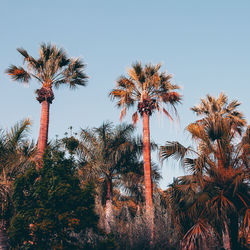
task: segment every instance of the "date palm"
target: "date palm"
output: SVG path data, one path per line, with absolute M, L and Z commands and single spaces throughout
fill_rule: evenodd
M 64 50 L 53 45 L 43 43 L 39 49 L 40 57 L 36 59 L 29 55 L 27 51 L 21 48 L 16 49 L 24 58 L 24 62 L 26 65 L 26 69 L 12 65 L 5 71 L 13 80 L 21 82 L 28 83 L 32 78 L 36 80 L 41 84 L 41 88 L 36 91 L 37 99 L 41 104 L 42 108 L 41 112 L 40 129 L 38 143 L 38 148 L 39 158 L 41 159 L 46 147 L 48 138 L 49 114 L 50 105 L 54 98 L 53 87 L 57 88 L 64 84 L 68 85 L 70 88 L 74 88 L 78 85 L 85 86 L 86 84 L 87 77 L 83 71 L 85 66 L 79 58 L 69 58 Z
M 167 142 L 166 145 L 161 147 L 161 157 L 163 160 L 172 157 L 181 160 L 185 168 L 190 171 L 190 175 L 178 178 L 170 187 L 168 191 L 170 204 L 172 205 L 173 217 L 184 236 L 183 240 L 187 248 L 197 247 L 197 241 L 201 245 L 205 245 L 204 240 L 209 238 L 213 232 L 220 236 L 221 242 L 224 234 L 228 235 L 227 246 L 232 249 L 237 249 L 240 244 L 238 240 L 240 234 L 242 242 L 249 233 L 249 185 L 248 187 L 249 174 L 248 165 L 249 167 L 250 141 L 250 126 L 246 127 L 246 122 L 241 112 L 238 111 L 239 102 L 235 101 L 228 103 L 227 97 L 222 93 L 218 99 L 208 95 L 206 99 L 201 99 L 201 104 L 191 109 L 203 118 L 190 124 L 187 128 L 193 139 L 198 143 L 197 150 L 190 147 L 185 147 L 177 142 Z
M 138 112 L 143 119 L 143 148 L 144 170 L 145 195 L 146 201 L 146 209 L 148 214 L 152 216 L 153 203 L 152 202 L 152 191 L 151 168 L 150 138 L 149 119 L 155 110 L 162 111 L 171 119 L 172 118 L 168 111 L 162 106 L 165 104 L 171 106 L 176 112 L 175 105 L 181 101 L 181 95 L 175 90 L 179 90 L 179 86 L 172 84 L 171 81 L 172 76 L 164 72 L 159 72 L 161 66 L 160 64 L 154 65 L 149 64 L 142 67 L 141 62 L 136 62 L 128 71 L 128 77 L 122 76 L 118 78 L 116 87 L 110 92 L 110 97 L 117 100 L 117 106 L 122 109 L 120 119 L 124 117 L 127 109 L 137 104 L 137 109 L 132 118 L 134 124 L 138 121 L 139 117 Z

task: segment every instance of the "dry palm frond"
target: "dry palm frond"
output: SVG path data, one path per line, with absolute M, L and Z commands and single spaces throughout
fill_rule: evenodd
M 184 235 L 183 239 L 183 243 L 184 249 L 192 250 L 197 249 L 201 249 L 199 248 L 205 245 L 206 238 L 208 237 L 209 233 L 209 227 L 204 220 L 200 219 L 199 219 L 196 224 L 192 226 L 188 232 Z

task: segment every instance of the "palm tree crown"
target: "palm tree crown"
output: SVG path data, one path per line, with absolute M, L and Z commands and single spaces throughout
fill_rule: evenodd
M 236 99 L 228 103 L 228 97 L 223 93 L 221 93 L 218 98 L 216 98 L 210 95 L 206 95 L 206 99 L 201 99 L 201 103 L 191 108 L 191 110 L 195 112 L 195 114 L 203 117 L 199 122 L 211 129 L 210 130 L 210 135 L 211 137 L 213 132 L 216 133 L 215 128 L 217 128 L 217 136 L 221 129 L 222 131 L 223 122 L 227 120 L 230 124 L 230 128 L 240 135 L 242 134 L 242 128 L 246 125 L 246 121 L 242 113 L 237 110 L 240 104 Z M 220 122 L 220 124 L 217 123 Z M 216 134 L 213 135 L 216 136 Z
M 20 66 L 11 65 L 5 72 L 10 75 L 13 80 L 28 83 L 31 78 L 35 79 L 42 84 L 42 88 L 37 91 L 37 100 L 41 102 L 46 99 L 51 103 L 54 97 L 52 90 L 51 89 L 53 85 L 56 89 L 62 84 L 68 84 L 69 88 L 74 88 L 78 85 L 86 86 L 87 77 L 83 71 L 85 65 L 79 58 L 73 59 L 74 58 L 69 58 L 64 50 L 53 45 L 43 43 L 40 48 L 40 57 L 36 59 L 29 55 L 27 51 L 21 48 L 17 49 L 20 54 L 24 57 L 24 62 L 27 66 L 27 70 Z
M 137 111 L 142 115 L 145 113 L 151 115 L 155 109 L 159 111 L 163 111 L 168 117 L 172 119 L 168 111 L 164 108 L 162 104 L 169 104 L 175 108 L 175 105 L 181 101 L 181 95 L 174 90 L 180 89 L 178 85 L 175 85 L 170 82 L 172 75 L 165 73 L 167 72 L 158 73 L 161 66 L 160 64 L 155 65 L 148 64 L 143 68 L 140 62 L 136 62 L 128 71 L 129 77 L 121 76 L 117 81 L 117 87 L 110 92 L 110 97 L 113 99 L 117 99 L 117 106 L 122 108 L 121 114 L 120 118 L 122 119 L 126 113 L 126 109 L 138 103 L 137 110 L 133 115 L 132 118 L 135 124 L 138 120 L 138 115 Z

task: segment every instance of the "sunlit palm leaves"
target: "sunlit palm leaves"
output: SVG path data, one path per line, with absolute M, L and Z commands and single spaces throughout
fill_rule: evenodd
M 227 119 L 230 123 L 230 128 L 240 134 L 241 134 L 242 130 L 240 129 L 243 128 L 246 124 L 246 122 L 242 113 L 237 110 L 240 104 L 237 100 L 231 101 L 233 102 L 228 103 L 228 97 L 224 94 L 222 92 L 218 98 L 209 95 L 208 94 L 206 99 L 201 99 L 201 104 L 198 105 L 191 108 L 196 114 L 203 117 L 203 119 L 199 121 L 203 124 L 206 124 L 211 126 L 218 131 L 221 129 L 222 132 L 224 129 L 219 127 L 223 126 L 223 120 Z M 215 124 L 210 124 L 213 122 Z M 221 118 L 219 119 L 216 118 Z
M 36 59 L 29 55 L 27 51 L 21 48 L 17 49 L 20 54 L 24 57 L 24 62 L 27 67 L 26 71 L 24 68 L 11 65 L 5 72 L 10 75 L 12 79 L 17 81 L 24 82 L 28 82 L 32 77 L 39 81 L 43 86 L 47 84 L 51 87 L 54 86 L 57 88 L 62 84 L 68 84 L 70 88 L 74 88 L 78 85 L 82 85 L 85 86 L 86 84 L 87 77 L 83 71 L 85 67 L 83 63 L 79 58 L 73 59 L 74 58 L 69 58 L 64 50 L 53 45 L 43 43 L 40 48 L 40 57 Z
M 13 65 L 11 65 L 7 70 L 6 72 L 10 75 L 13 80 L 22 82 L 27 83 L 30 79 L 31 78 L 28 72 L 27 72 L 21 67 L 17 67 Z
M 166 146 L 161 146 L 161 156 L 162 160 L 172 157 L 177 160 L 180 159 L 184 167 L 191 175 L 180 177 L 173 183 L 168 191 L 169 195 L 169 201 L 172 207 L 173 215 L 179 219 L 174 219 L 185 235 L 183 239 L 186 247 L 191 249 L 194 244 L 204 238 L 205 243 L 205 233 L 208 228 L 216 233 L 218 237 L 222 240 L 222 232 L 226 232 L 227 227 L 233 249 L 238 243 L 238 239 L 239 235 L 246 236 L 249 231 L 247 222 L 249 218 L 248 212 L 249 202 L 249 173 L 248 169 L 249 163 L 249 126 L 246 130 L 246 122 L 242 115 L 236 108 L 240 105 L 236 100 L 228 104 L 228 98 L 222 93 L 218 99 L 211 96 L 201 100 L 201 104 L 191 109 L 199 115 L 203 115 L 202 119 L 190 124 L 187 129 L 198 144 L 196 152 L 189 147 L 187 148 L 176 142 L 167 142 Z M 245 133 L 241 138 L 236 135 L 241 135 L 245 129 Z
M 126 114 L 126 110 L 132 106 L 133 106 L 147 100 L 153 100 L 152 112 L 155 108 L 159 111 L 163 111 L 168 117 L 172 118 L 168 111 L 163 107 L 163 103 L 169 105 L 175 109 L 175 105 L 181 101 L 181 95 L 175 90 L 179 90 L 179 86 L 175 85 L 170 82 L 172 75 L 168 74 L 165 72 L 160 73 L 159 70 L 161 66 L 160 64 L 154 65 L 149 64 L 142 67 L 141 62 L 136 62 L 128 71 L 128 77 L 122 76 L 117 80 L 117 87 L 110 92 L 110 97 L 117 100 L 117 106 L 122 108 L 121 115 L 121 120 Z M 133 115 L 133 122 L 136 123 L 139 117 L 137 111 Z

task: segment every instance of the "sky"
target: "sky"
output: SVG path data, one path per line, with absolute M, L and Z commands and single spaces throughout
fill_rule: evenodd
M 56 135 L 62 137 L 69 127 L 73 126 L 74 131 L 79 132 L 81 128 L 100 126 L 105 121 L 111 121 L 116 125 L 120 123 L 119 118 L 120 111 L 115 106 L 108 96 L 111 89 L 115 87 L 116 81 L 120 75 L 125 75 L 128 68 L 136 61 L 141 61 L 143 65 L 147 63 L 162 63 L 161 70 L 173 74 L 173 83 L 180 85 L 183 98 L 182 104 L 177 107 L 179 118 L 172 122 L 161 114 L 154 114 L 150 119 L 151 137 L 158 145 L 164 145 L 166 141 L 178 141 L 187 146 L 191 143 L 190 137 L 185 130 L 186 126 L 197 119 L 190 109 L 208 94 L 217 96 L 222 92 L 229 96 L 229 100 L 238 99 L 242 104 L 240 108 L 249 124 L 250 108 L 250 1 L 246 0 L 235 1 L 231 0 L 188 0 L 150 0 L 71 0 L 45 0 L 41 1 L 27 0 L 0 0 L 0 29 L 1 33 L 0 64 L 0 128 L 7 129 L 22 119 L 29 117 L 33 123 L 30 136 L 34 139 L 38 139 L 41 105 L 36 101 L 34 91 L 41 86 L 37 82 L 33 81 L 27 86 L 12 81 L 4 72 L 10 64 L 22 65 L 23 61 L 22 57 L 15 49 L 19 47 L 26 49 L 34 58 L 38 57 L 38 50 L 41 43 L 52 43 L 64 48 L 70 57 L 81 57 L 86 64 L 86 73 L 89 77 L 88 85 L 73 91 L 64 86 L 55 91 L 55 100 L 51 106 L 49 132 L 49 139 L 55 139 Z M 175 162 L 171 161 L 160 164 L 156 152 L 152 158 L 160 167 L 163 177 L 161 187 L 165 189 L 175 176 L 183 175 L 183 170 Z M 142 125 L 140 121 L 137 127 L 137 134 L 142 134 Z M 132 110 L 127 115 L 124 121 L 130 123 Z

